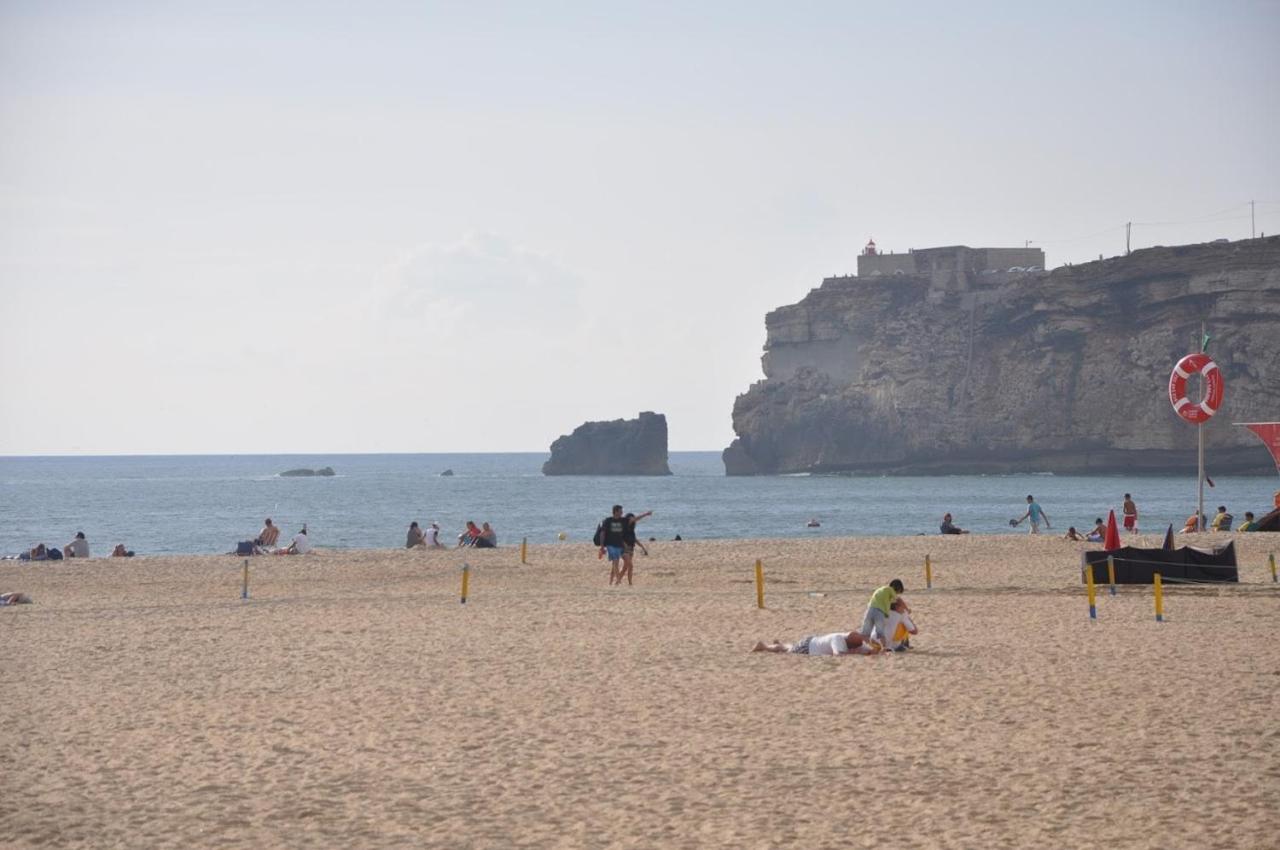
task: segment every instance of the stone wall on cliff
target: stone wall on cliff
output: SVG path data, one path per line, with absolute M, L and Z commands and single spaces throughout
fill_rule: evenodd
M 1180 357 L 1196 349 L 1202 321 L 1213 338 L 1208 351 L 1225 373 L 1226 402 L 1205 430 L 1209 473 L 1271 472 L 1270 458 L 1253 436 L 1231 422 L 1280 420 L 1280 236 L 1236 242 L 1147 249 L 1108 260 L 1031 273 L 960 274 L 946 283 L 913 276 L 828 279 L 799 303 L 777 309 L 766 317 L 765 377 L 737 399 L 733 408 L 734 442 L 723 454 L 730 475 L 811 472 L 919 473 L 1078 472 L 1184 472 L 1195 467 L 1196 429 L 1173 414 L 1166 392 L 1170 370 Z
M 665 415 L 646 411 L 640 413 L 637 419 L 585 423 L 574 430 L 572 434 L 559 437 L 551 446 L 551 457 L 542 467 L 543 475 L 635 475 L 654 476 L 671 474 L 668 464 L 668 430 Z

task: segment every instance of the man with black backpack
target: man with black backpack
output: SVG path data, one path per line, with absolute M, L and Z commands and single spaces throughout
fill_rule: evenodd
M 611 568 L 609 581 L 610 585 L 621 582 L 621 573 L 619 567 L 619 562 L 622 558 L 626 539 L 627 523 L 623 515 L 622 505 L 614 505 L 610 516 L 601 521 L 596 531 L 595 542 L 600 548 L 601 556 L 607 555 Z

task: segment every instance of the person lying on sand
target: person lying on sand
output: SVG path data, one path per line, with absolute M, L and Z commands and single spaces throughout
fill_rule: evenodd
M 31 604 L 33 600 L 24 593 L 15 592 L 0 593 L 0 606 L 6 606 L 20 604 Z
M 793 643 L 784 643 L 777 641 L 769 643 L 757 642 L 751 652 L 786 653 L 804 655 L 822 655 L 875 654 L 881 651 L 879 644 L 869 644 L 859 632 L 854 631 L 847 633 L 836 633 L 807 636 Z
M 1085 537 L 1080 534 L 1079 533 L 1074 526 L 1070 526 L 1062 539 L 1074 541 L 1085 541 Z

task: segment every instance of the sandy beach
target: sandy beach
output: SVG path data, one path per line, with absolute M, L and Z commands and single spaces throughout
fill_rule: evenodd
M 5 765 L 0 775 L 5 847 L 912 847 L 916 848 L 1273 847 L 1280 832 L 1280 593 L 1265 564 L 1280 535 L 1237 535 L 1241 585 L 1168 590 L 1165 623 L 1155 623 L 1149 586 L 1100 595 L 1098 623 L 1090 623 L 1078 567 L 1082 545 L 1047 536 L 976 536 L 656 543 L 637 563 L 635 587 L 608 588 L 606 566 L 587 542 L 533 547 L 523 567 L 517 551 L 326 551 L 310 556 L 253 558 L 249 601 L 240 600 L 242 558 L 216 556 L 0 565 L 0 591 L 24 591 L 36 604 L 0 609 Z M 901 577 L 921 631 L 910 652 L 874 657 L 817 658 L 749 653 L 754 641 L 857 628 L 871 589 Z M 756 610 L 752 566 L 764 561 L 767 609 Z M 469 602 L 459 604 L 460 565 L 472 564 Z M 933 558 L 934 589 L 924 590 L 924 555 Z

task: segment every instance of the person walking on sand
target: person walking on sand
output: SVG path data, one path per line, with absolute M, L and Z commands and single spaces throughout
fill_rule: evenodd
M 785 653 L 814 656 L 834 656 L 856 654 L 875 654 L 881 651 L 879 646 L 869 645 L 864 636 L 857 631 L 846 633 L 835 633 L 807 636 L 793 643 L 786 643 L 775 641 L 768 643 L 759 640 L 754 646 L 751 652 Z
M 858 630 L 863 636 L 869 640 L 873 639 L 877 633 L 883 642 L 887 635 L 887 620 L 893 604 L 904 591 L 904 585 L 901 580 L 896 578 L 887 584 L 876 589 L 871 596 L 861 626 Z
M 1123 525 L 1126 531 L 1134 534 L 1138 533 L 1137 520 L 1138 522 L 1138 510 L 1136 504 L 1129 493 L 1125 493 L 1122 507 L 1123 517 Z
M 602 534 L 600 548 L 601 555 L 607 556 L 611 566 L 609 581 L 610 585 L 621 584 L 621 571 L 619 565 L 626 543 L 627 522 L 623 514 L 622 505 L 614 505 L 610 516 L 606 517 L 601 523 Z
M 1015 526 L 1020 524 L 1024 520 L 1029 520 L 1030 529 L 1029 534 L 1039 534 L 1039 526 L 1042 521 L 1048 530 L 1052 527 L 1048 517 L 1041 507 L 1034 499 L 1033 495 L 1027 495 L 1026 500 L 1028 507 L 1026 513 L 1014 522 Z
M 632 585 L 632 578 L 635 548 L 639 546 L 643 552 L 645 547 L 639 543 L 636 534 L 636 524 L 641 520 L 652 515 L 653 511 L 647 511 L 638 515 L 629 513 L 624 518 L 626 525 L 624 533 L 624 544 L 622 558 L 622 565 L 619 576 L 618 584 L 622 584 L 622 578 L 625 577 L 628 585 Z

